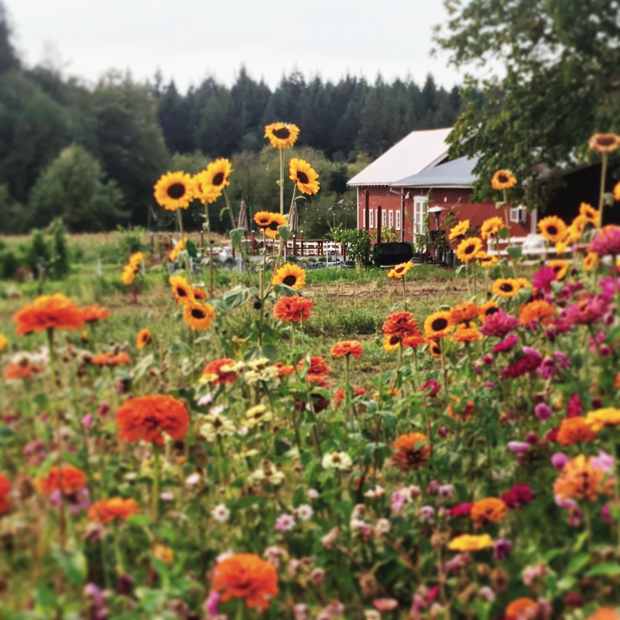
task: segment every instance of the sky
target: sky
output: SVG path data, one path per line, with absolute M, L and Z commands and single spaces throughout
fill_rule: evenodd
M 318 75 L 325 80 L 337 80 L 349 73 L 374 81 L 379 72 L 386 81 L 409 76 L 421 84 L 430 71 L 439 85 L 449 88 L 461 82 L 461 76 L 448 63 L 447 53 L 439 52 L 437 57 L 431 58 L 433 25 L 446 22 L 446 13 L 440 0 L 314 0 L 310 2 L 295 0 L 199 0 L 4 0 L 14 32 L 14 43 L 27 66 L 50 61 L 67 76 L 76 76 L 92 84 L 110 69 L 129 70 L 134 78 L 141 81 L 151 78 L 159 68 L 166 82 L 173 77 L 179 89 L 184 90 L 210 76 L 230 85 L 243 64 L 254 79 L 264 79 L 271 88 L 275 87 L 285 73 L 298 69 L 308 78 Z

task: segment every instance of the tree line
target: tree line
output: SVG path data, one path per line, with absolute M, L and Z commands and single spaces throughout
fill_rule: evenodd
M 283 77 L 275 89 L 252 78 L 242 66 L 231 88 L 211 78 L 181 94 L 173 81 L 164 83 L 159 74 L 146 83 L 138 83 L 129 76 L 110 72 L 92 88 L 76 78 L 67 78 L 52 66 L 25 67 L 14 49 L 6 11 L 0 1 L 0 232 L 24 233 L 34 226 L 43 227 L 59 216 L 71 231 L 108 230 L 120 225 L 170 226 L 173 220 L 153 203 L 153 184 L 165 170 L 184 167 L 191 173 L 214 157 L 231 157 L 235 170 L 230 196 L 237 205 L 242 198 L 254 209 L 273 209 L 274 167 L 263 136 L 265 123 L 281 120 L 294 123 L 302 129 L 297 148 L 322 174 L 322 192 L 303 206 L 301 215 L 311 236 L 325 233 L 329 222 L 355 221 L 345 208 L 327 211 L 335 204 L 350 205 L 354 195 L 346 189 L 346 180 L 412 130 L 452 126 L 463 106 L 458 89 L 444 90 L 429 75 L 422 87 L 409 78 L 388 83 L 379 77 L 373 83 L 349 75 L 334 83 L 317 77 L 308 80 L 297 71 Z M 224 229 L 217 203 L 212 209 L 214 227 Z

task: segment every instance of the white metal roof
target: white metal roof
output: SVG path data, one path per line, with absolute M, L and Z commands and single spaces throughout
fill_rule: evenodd
M 354 177 L 347 182 L 349 186 L 380 186 L 389 185 L 407 177 L 417 174 L 426 169 L 434 166 L 444 159 L 447 153 L 448 147 L 445 141 L 452 128 L 414 131 L 400 141 L 382 155 Z

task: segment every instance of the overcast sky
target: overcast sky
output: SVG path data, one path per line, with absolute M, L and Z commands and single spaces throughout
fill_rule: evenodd
M 448 65 L 445 53 L 430 59 L 433 26 L 447 19 L 441 0 L 315 0 L 308 2 L 297 0 L 125 0 L 4 0 L 14 29 L 14 41 L 23 59 L 30 66 L 50 57 L 63 65 L 65 74 L 78 76 L 92 83 L 110 68 L 131 71 L 135 79 L 144 80 L 160 69 L 166 81 L 173 76 L 179 88 L 184 89 L 210 75 L 227 84 L 231 84 L 242 63 L 254 79 L 263 78 L 273 88 L 285 72 L 298 68 L 308 77 L 318 74 L 324 79 L 337 80 L 348 72 L 374 81 L 379 71 L 386 80 L 411 75 L 418 82 L 423 82 L 427 73 L 432 72 L 438 83 L 448 88 L 460 82 L 460 75 Z

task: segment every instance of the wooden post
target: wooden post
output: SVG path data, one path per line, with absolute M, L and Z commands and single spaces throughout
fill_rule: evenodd
M 404 240 L 404 223 L 405 219 L 404 216 L 405 212 L 404 203 L 404 188 L 401 188 L 401 204 L 400 208 L 401 212 L 400 225 L 401 223 L 400 229 L 401 227 L 400 234 L 400 241 L 403 242 Z
M 292 239 L 293 247 L 293 256 L 295 256 L 297 255 L 296 242 L 296 235 L 293 235 Z
M 343 262 L 346 262 L 346 244 L 344 243 L 342 243 L 342 250 Z
M 152 232 L 150 232 L 150 252 L 151 258 L 153 258 L 154 252 L 154 233 Z
M 378 247 L 381 243 L 382 223 L 382 207 L 380 204 L 377 209 L 377 243 Z
M 304 234 L 302 231 L 301 236 L 301 256 L 303 259 L 304 255 Z
M 368 234 L 369 231 L 369 190 L 365 190 L 365 229 Z
M 201 246 L 204 252 L 205 243 L 204 245 L 204 231 L 201 231 L 200 234 L 201 242 Z

